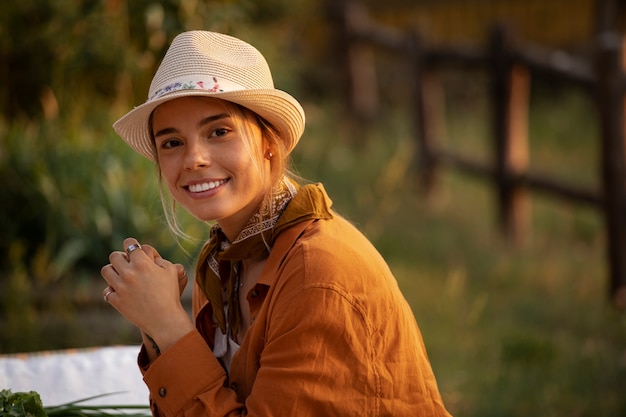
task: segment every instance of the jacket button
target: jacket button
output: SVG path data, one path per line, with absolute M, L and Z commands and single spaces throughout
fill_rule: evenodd
M 166 397 L 167 393 L 167 391 L 165 387 L 161 387 L 158 392 L 159 396 L 163 398 Z
M 233 391 L 237 392 L 238 388 L 236 383 L 231 383 L 231 385 L 230 386 Z
M 255 298 L 259 296 L 259 294 L 258 290 L 254 289 L 250 294 L 251 298 Z

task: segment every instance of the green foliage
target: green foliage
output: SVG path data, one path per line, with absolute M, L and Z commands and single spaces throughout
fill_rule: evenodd
M 98 405 L 94 406 L 82 404 L 85 402 L 113 394 L 103 394 L 92 397 L 86 398 L 56 406 L 45 406 L 44 409 L 48 417 L 112 417 L 116 416 L 135 417 L 147 417 L 151 415 L 149 407 L 144 405 Z
M 44 406 L 38 393 L 34 391 L 26 392 L 18 392 L 14 393 L 10 390 L 5 389 L 0 391 L 0 417 L 111 417 L 115 416 L 138 417 L 146 417 L 151 415 L 150 411 L 148 406 L 140 405 L 135 406 L 131 405 L 115 405 L 93 406 L 82 404 L 87 401 L 102 397 L 109 394 L 104 394 L 67 403 L 55 406 Z
M 88 135 L 93 134 L 88 128 L 82 129 L 80 139 L 68 137 L 69 131 L 59 139 L 59 125 L 52 122 L 21 127 L 14 125 L 7 133 L 0 149 L 2 184 L 0 192 L 8 198 L 3 206 L 2 227 L 12 239 L 3 240 L 0 246 L 3 252 L 20 252 L 30 257 L 26 270 L 37 282 L 44 283 L 57 281 L 75 267 L 92 268 L 103 260 L 94 257 L 118 247 L 126 234 L 143 233 L 149 225 L 148 207 L 135 206 L 141 198 L 155 198 L 153 182 L 144 176 L 129 176 L 127 171 L 133 162 L 128 156 L 125 161 L 122 153 L 98 152 L 89 145 Z M 140 193 L 134 200 L 127 194 L 132 187 L 134 193 Z M 110 144 L 117 139 L 109 135 Z M 3 263 L 3 270 L 11 266 Z M 151 171 L 144 165 L 144 171 Z
M 51 111 L 48 107 L 56 101 L 63 108 L 73 100 L 77 91 L 85 92 L 93 98 L 135 104 L 144 100 L 151 76 L 173 37 L 184 30 L 201 29 L 215 30 L 249 39 L 255 38 L 258 32 L 268 32 L 273 25 L 279 25 L 282 33 L 276 37 L 293 44 L 295 38 L 287 33 L 290 29 L 302 31 L 301 20 L 285 24 L 286 16 L 297 10 L 307 10 L 308 1 L 295 3 L 285 0 L 215 0 L 211 1 L 189 0 L 128 0 L 124 1 L 88 0 L 61 2 L 54 0 L 27 0 L 0 3 L 0 79 L 3 85 L 0 91 L 0 115 L 10 118 L 19 117 L 41 117 Z M 309 20 L 310 14 L 299 18 Z
M 0 258 L 0 273 L 9 278 L 0 281 L 4 332 L 0 341 L 3 351 L 14 349 L 21 345 L 21 349 L 35 349 L 45 341 L 38 335 L 38 326 L 47 327 L 37 316 L 37 311 L 50 309 L 69 314 L 67 298 L 79 288 L 100 284 L 99 270 L 107 261 L 108 253 L 121 248 L 123 239 L 129 236 L 140 237 L 158 247 L 164 257 L 177 258 L 177 245 L 160 218 L 160 206 L 155 176 L 151 165 L 134 154 L 112 133 L 103 134 L 92 127 L 83 126 L 75 130 L 55 121 L 38 123 L 14 124 L 3 133 L 4 140 L 0 145 L 0 192 L 4 197 L 0 218 L 3 237 L 0 243 L 0 252 L 7 255 Z
M 93 94 L 110 97 L 116 83 L 116 78 L 125 65 L 125 50 L 120 48 L 124 41 L 123 21 L 119 17 L 119 11 L 105 9 L 108 2 L 77 1 L 69 2 L 27 0 L 18 2 L 4 2 L 0 7 L 0 31 L 1 35 L 0 70 L 6 82 L 0 96 L 0 113 L 9 117 L 24 116 L 37 116 L 41 114 L 40 102 L 45 91 L 51 89 L 58 94 L 72 98 L 73 92 L 87 87 Z M 124 54 L 110 53 L 120 49 Z M 108 35 L 103 36 L 105 27 Z
M 0 391 L 0 416 L 5 417 L 46 417 L 42 402 L 38 393 L 34 391 L 14 393 L 9 390 L 3 390 Z

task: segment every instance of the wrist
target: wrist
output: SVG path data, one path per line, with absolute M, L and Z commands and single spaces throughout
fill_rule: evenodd
M 149 357 L 153 359 L 161 354 L 160 348 L 154 339 L 148 334 L 142 331 L 143 341 L 147 351 L 150 351 Z
M 183 309 L 182 314 L 171 316 L 167 323 L 162 323 L 161 326 L 150 333 L 144 332 L 149 345 L 153 347 L 157 354 L 163 353 L 170 347 L 190 332 L 194 330 L 193 324 Z

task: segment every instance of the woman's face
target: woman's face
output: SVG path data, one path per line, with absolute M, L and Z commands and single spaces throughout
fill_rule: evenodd
M 183 97 L 166 102 L 155 109 L 152 120 L 152 128 L 161 174 L 175 200 L 197 218 L 204 221 L 216 220 L 230 239 L 234 239 L 257 209 L 271 186 L 269 161 L 263 158 L 266 149 L 259 126 L 248 118 L 239 121 L 228 113 L 219 100 L 197 97 Z

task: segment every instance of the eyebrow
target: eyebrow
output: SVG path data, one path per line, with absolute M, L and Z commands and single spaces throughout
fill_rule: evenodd
M 222 119 L 231 117 L 225 113 L 215 115 L 204 118 L 198 122 L 197 126 L 200 127 L 204 126 L 212 122 Z M 160 130 L 154 134 L 155 138 L 160 136 L 169 134 L 174 133 L 178 133 L 178 129 L 173 127 L 169 127 Z

